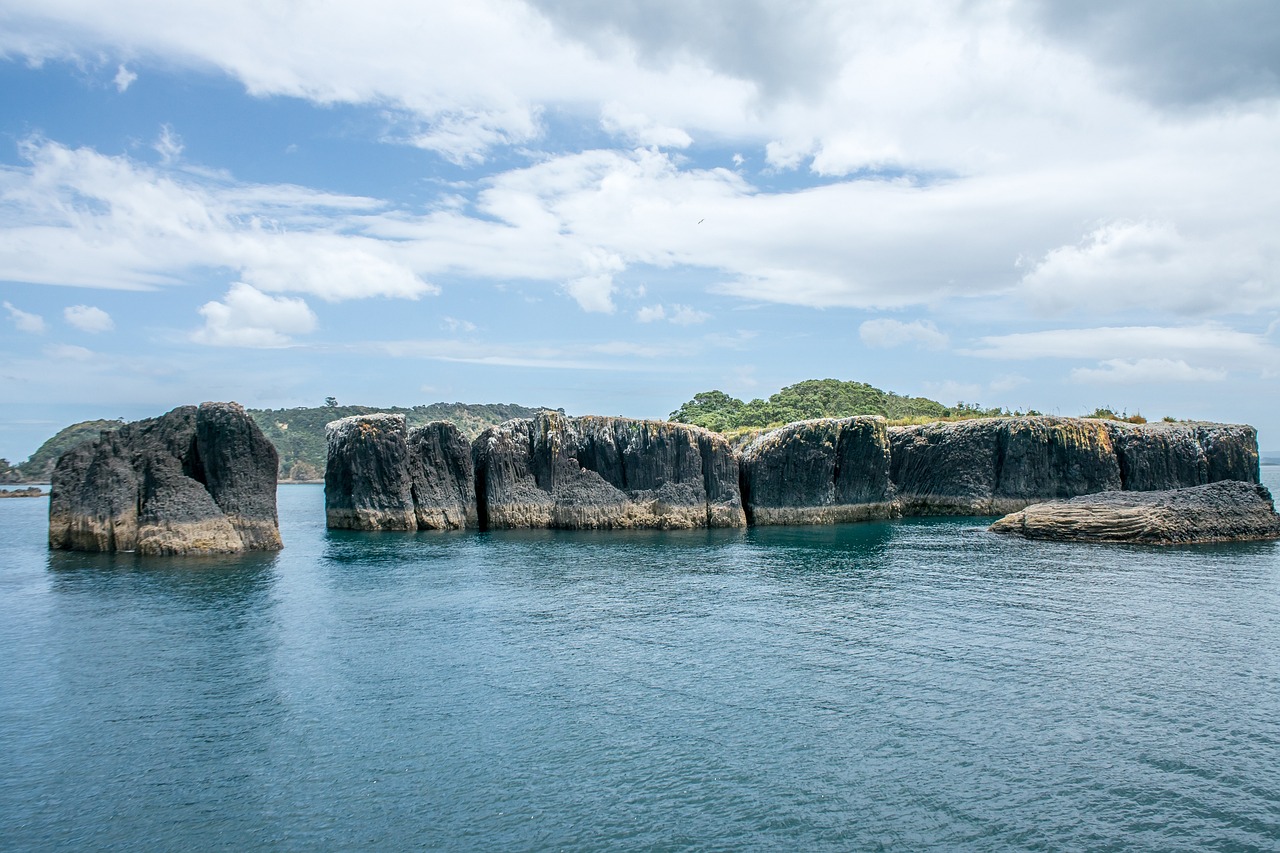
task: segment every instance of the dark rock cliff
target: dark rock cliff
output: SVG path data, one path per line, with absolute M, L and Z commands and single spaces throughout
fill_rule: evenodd
M 602 417 L 572 418 L 546 411 L 534 418 L 510 421 L 481 433 L 472 446 L 481 526 L 487 528 L 546 528 L 579 529 L 640 528 L 676 529 L 744 526 L 745 518 L 738 494 L 738 463 L 726 440 L 717 434 L 681 424 Z
M 453 425 L 437 421 L 409 432 L 403 414 L 368 414 L 349 417 L 330 423 L 327 428 L 328 454 L 325 475 L 326 521 L 330 529 L 381 530 L 457 529 L 475 525 L 476 513 L 469 445 Z
M 897 512 L 890 476 L 889 442 L 884 419 L 873 415 L 838 419 L 820 419 L 791 424 L 760 436 L 744 450 L 741 459 L 744 501 L 751 524 L 825 524 L 893 517 Z
M 275 498 L 277 458 L 275 449 L 237 403 L 206 403 L 181 407 L 158 418 L 128 424 L 68 451 L 58 459 L 51 480 L 49 543 L 55 549 L 94 551 L 135 551 L 146 554 L 201 554 L 280 549 Z
M 1259 482 L 1259 471 L 1256 431 L 1251 426 L 1202 423 L 1153 423 L 1138 425 L 1115 422 L 1108 422 L 1119 463 L 1123 489 L 1134 491 L 1163 490 L 1195 486 L 1225 480 Z
M 1124 542 L 1140 544 L 1179 544 L 1280 539 L 1280 516 L 1276 515 L 1271 494 L 1265 487 L 1254 483 L 1227 480 L 1193 487 L 1155 491 L 1115 491 L 1032 505 L 1003 517 L 989 528 L 994 532 L 1019 535 L 1032 539 L 1089 542 Z
M 1121 486 L 1119 466 L 1107 427 L 1102 421 L 1068 418 L 1032 417 L 976 420 L 890 428 L 892 474 L 904 515 L 995 514 L 1012 511 L 1035 501 L 1117 489 Z

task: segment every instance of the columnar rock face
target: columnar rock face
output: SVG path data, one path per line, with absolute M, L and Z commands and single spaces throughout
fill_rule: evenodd
M 637 528 L 677 529 L 742 526 L 746 523 L 738 490 L 738 462 L 723 436 L 682 424 L 602 417 L 569 418 L 558 413 L 545 412 L 532 419 L 516 420 L 485 430 L 472 445 L 481 526 L 488 528 L 546 528 L 579 529 Z
M 828 524 L 892 517 L 898 513 L 890 477 L 889 441 L 884 418 L 867 416 L 838 419 L 818 419 L 791 424 L 760 436 L 745 449 L 741 457 L 743 493 L 749 519 L 754 524 Z
M 1221 481 L 1210 484 L 1180 489 L 1141 492 L 1115 491 L 1032 505 L 1008 515 L 991 525 L 992 532 L 1017 534 L 1032 539 L 1090 542 L 1127 542 L 1141 544 L 1183 544 L 1226 541 L 1242 541 L 1280 538 L 1280 516 L 1276 515 L 1271 494 L 1266 488 L 1253 482 Z
M 240 406 L 229 402 L 180 407 L 158 418 L 131 423 L 70 450 L 59 459 L 51 479 L 49 538 L 51 548 L 88 551 L 135 551 L 146 554 L 203 554 L 280 549 L 275 499 L 277 456 L 274 448 Z
M 370 414 L 351 417 L 332 422 L 327 426 L 328 454 L 325 476 L 326 514 L 329 529 L 380 530 L 459 529 L 476 524 L 475 498 L 469 446 L 453 424 L 437 422 L 409 431 L 403 414 Z
M 1200 485 L 1225 480 L 1259 482 L 1259 470 L 1256 432 L 1251 426 L 1201 423 L 1153 423 L 1137 425 L 1109 421 L 1108 425 L 1119 462 L 1123 489 L 1133 491 L 1166 490 Z
M 905 515 L 994 514 L 1011 511 L 1039 500 L 1098 492 L 1121 487 L 1119 464 L 1105 422 L 1088 419 L 1031 417 L 1023 418 L 987 419 L 890 428 L 892 476 Z

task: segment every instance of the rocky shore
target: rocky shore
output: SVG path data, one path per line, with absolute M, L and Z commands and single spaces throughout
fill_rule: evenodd
M 1271 493 L 1261 485 L 1236 481 L 1222 481 L 1183 489 L 1142 492 L 1111 491 L 1064 500 L 1034 504 L 998 520 L 989 529 L 995 533 L 1019 535 L 1029 539 L 1086 542 L 1120 542 L 1161 545 L 1280 539 L 1280 517 L 1275 512 Z
M 177 408 L 160 417 L 127 424 L 69 450 L 57 460 L 50 483 L 49 545 L 55 549 L 90 551 L 134 551 L 144 554 L 210 554 L 281 548 L 275 501 L 277 451 L 237 403 L 205 403 Z
M 467 527 L 575 529 L 737 527 L 745 525 L 828 524 L 905 516 L 1003 514 L 1040 502 L 1111 491 L 1146 491 L 1185 488 L 1223 480 L 1258 482 L 1257 434 L 1248 426 L 1195 423 L 1138 425 L 1090 419 L 1043 417 L 996 418 L 893 428 L 874 416 L 803 421 L 762 434 L 737 454 L 721 435 L 686 424 L 544 413 L 487 429 L 469 446 L 445 425 L 430 425 L 431 434 L 407 431 L 399 415 L 367 415 L 331 423 L 325 500 L 330 528 L 407 530 Z

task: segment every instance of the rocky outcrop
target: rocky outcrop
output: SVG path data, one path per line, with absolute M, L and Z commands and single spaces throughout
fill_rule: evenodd
M 758 437 L 741 453 L 742 489 L 749 520 L 756 525 L 805 524 L 830 524 L 892 517 L 899 514 L 890 477 L 890 449 L 884 418 L 868 416 L 839 419 L 818 419 L 791 424 Z
M 1112 491 L 1060 501 L 1034 504 L 1002 518 L 989 528 L 994 532 L 1020 535 L 1031 539 L 1088 542 L 1121 542 L 1141 544 L 1181 544 L 1272 539 L 1280 538 L 1280 516 L 1276 515 L 1271 494 L 1265 487 L 1251 482 L 1223 481 L 1181 489 L 1153 491 Z
M 1005 513 L 1041 500 L 1094 493 L 1121 487 L 1120 467 L 1106 423 L 1089 419 L 1039 417 L 974 420 L 890 428 L 892 478 L 904 515 L 980 515 Z
M 488 528 L 554 528 L 569 529 L 741 527 L 746 523 L 738 488 L 738 462 L 726 440 L 717 434 L 682 424 L 603 417 L 572 418 L 546 411 L 531 419 L 514 420 L 482 432 L 472 446 L 481 527 Z
M 93 551 L 135 551 L 145 554 L 205 554 L 280 549 L 275 499 L 277 452 L 238 403 L 205 403 L 177 408 L 161 417 L 128 424 L 65 452 L 58 460 L 51 478 L 49 544 L 54 549 Z
M 325 476 L 326 522 L 331 529 L 416 531 L 420 530 L 459 529 L 477 526 L 470 447 L 454 425 L 437 421 L 409 431 L 403 414 L 369 414 L 349 417 L 327 424 L 328 453 Z
M 1259 461 L 1256 432 L 1251 426 L 1202 423 L 1152 423 L 1137 425 L 1118 422 L 1107 422 L 1118 459 L 1123 489 L 1133 491 L 1166 490 L 1200 485 L 1225 480 L 1233 480 L 1256 483 L 1259 479 Z

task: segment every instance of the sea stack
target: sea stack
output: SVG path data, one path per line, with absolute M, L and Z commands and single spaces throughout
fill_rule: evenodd
M 817 419 L 790 424 L 757 437 L 742 453 L 742 487 L 749 520 L 756 525 L 829 524 L 895 517 L 899 513 L 890 476 L 890 447 L 884 418 L 876 416 L 861 416 L 841 419 Z
M 160 417 L 131 423 L 67 451 L 57 462 L 51 480 L 49 543 L 53 549 L 108 552 L 129 551 L 152 555 L 217 554 L 282 548 L 276 512 L 277 452 L 242 407 L 234 403 L 204 403 L 175 409 Z
M 1114 491 L 1028 506 L 993 523 L 991 532 L 1019 535 L 1029 539 L 1084 542 L 1105 542 L 1164 545 L 1280 539 L 1280 517 L 1275 512 L 1271 493 L 1260 484 L 1236 481 L 1221 481 L 1210 484 L 1180 489 L 1139 492 Z
M 439 421 L 409 431 L 403 414 L 370 414 L 347 417 L 327 425 L 328 453 L 325 476 L 326 525 L 332 529 L 373 530 L 445 530 L 477 526 L 477 518 L 470 446 L 454 425 Z
M 746 522 L 738 489 L 738 462 L 726 439 L 717 434 L 684 424 L 605 417 L 570 418 L 555 412 L 544 412 L 531 419 L 513 420 L 483 432 L 472 445 L 481 527 L 493 529 L 522 528 L 592 529 L 742 527 Z

